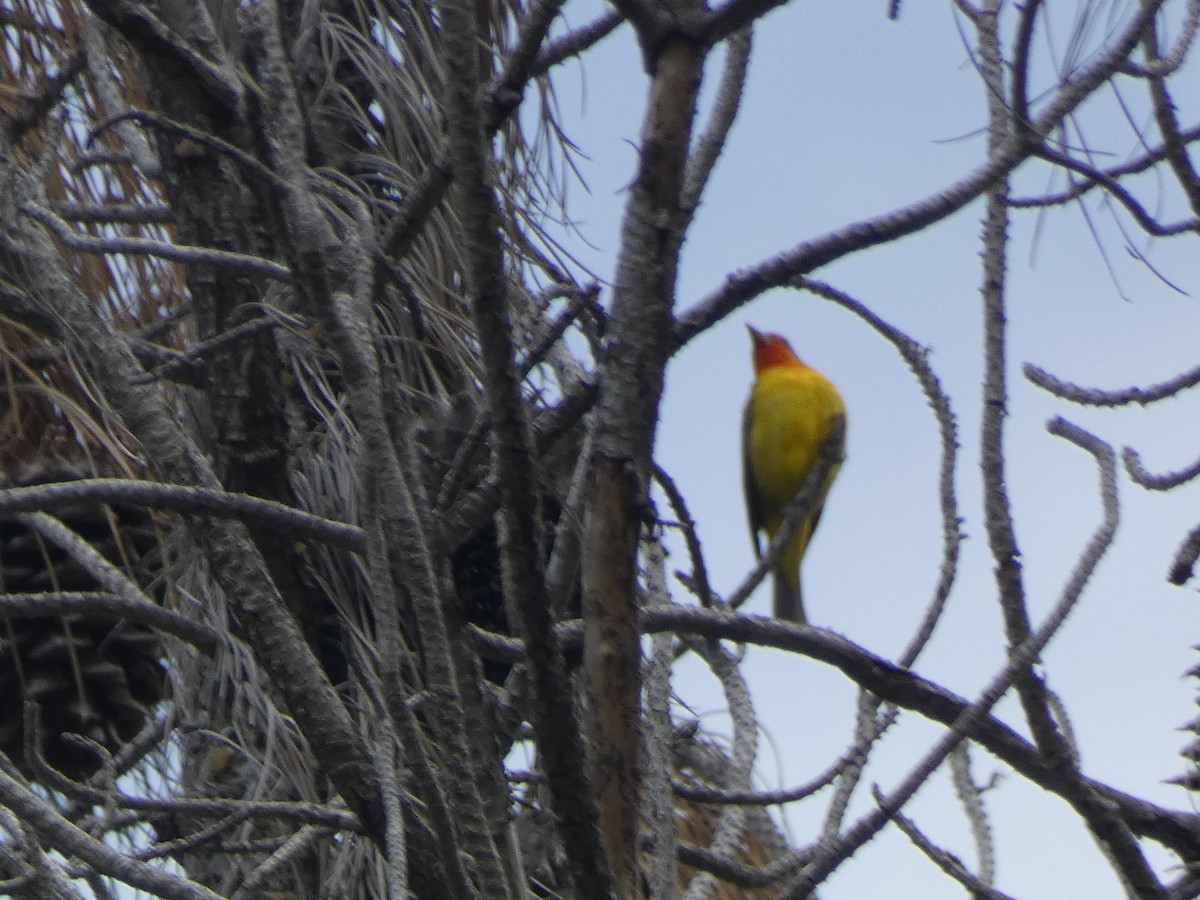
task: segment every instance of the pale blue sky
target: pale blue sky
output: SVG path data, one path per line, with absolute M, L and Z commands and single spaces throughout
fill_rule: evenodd
M 905 2 L 898 22 L 887 21 L 885 2 L 794 3 L 769 15 L 755 32 L 755 51 L 742 112 L 686 247 L 678 294 L 682 310 L 718 286 L 727 273 L 847 223 L 912 202 L 968 173 L 982 158 L 985 101 L 948 3 Z M 670 367 L 656 457 L 678 480 L 696 517 L 715 589 L 727 593 L 745 576 L 753 560 L 741 498 L 739 428 L 751 371 L 744 322 L 787 335 L 804 358 L 839 384 L 849 408 L 848 456 L 804 568 L 810 618 L 887 657 L 907 644 L 933 592 L 941 551 L 936 489 L 937 435 L 920 388 L 891 347 L 851 314 L 808 295 L 777 291 L 746 306 L 686 347 Z M 1081 384 L 1110 388 L 1159 382 L 1196 364 L 1200 322 L 1196 299 L 1167 289 L 1128 255 L 1108 213 L 1089 205 L 1118 278 L 1115 282 L 1075 206 L 1049 212 L 1034 245 L 1035 212 L 1016 216 L 1011 247 L 1009 477 L 1034 620 L 1051 608 L 1100 516 L 1096 469 L 1089 455 L 1044 431 L 1045 420 L 1059 413 L 1119 447 L 1132 443 L 1155 472 L 1181 468 L 1200 454 L 1200 394 L 1146 408 L 1088 411 L 1051 398 L 1024 380 L 1019 366 L 1028 360 Z M 1177 543 L 1198 520 L 1197 487 L 1151 496 L 1122 476 L 1119 538 L 1071 618 L 1045 655 L 1046 674 L 1072 714 L 1087 773 L 1159 803 L 1190 810 L 1189 796 L 1160 782 L 1185 770 L 1178 753 L 1188 737 L 1173 730 L 1195 716 L 1194 689 L 1181 675 L 1198 661 L 1195 589 L 1170 587 L 1164 579 Z M 970 697 L 1002 667 L 1003 647 L 979 500 L 978 439 L 981 362 L 979 203 L 921 235 L 858 255 L 815 274 L 861 300 L 924 345 L 955 406 L 962 448 L 957 480 L 965 533 L 959 579 L 939 631 L 917 669 Z M 559 75 L 558 97 L 568 132 L 589 157 L 579 163 L 591 192 L 573 188 L 570 209 L 591 245 L 577 251 L 601 276 L 610 278 L 647 82 L 627 29 L 594 50 L 581 66 L 570 64 Z M 851 729 L 853 687 L 827 666 L 758 648 L 744 666 L 766 731 L 759 770 L 763 785 L 787 787 L 808 779 L 845 748 Z M 1074 813 L 1011 775 L 986 796 L 998 846 L 998 887 L 1025 900 L 1122 894 Z M 893 829 L 888 829 L 832 878 L 823 898 L 963 896 Z M 974 852 L 945 775 L 939 772 L 909 810 L 923 827 L 973 864 Z M 890 789 L 940 732 L 910 713 L 877 751 L 867 779 Z M 1132 229 L 1135 245 L 1187 292 L 1200 289 L 1194 236 L 1148 244 Z M 1082 110 L 1091 146 L 1122 160 L 1136 145 L 1107 93 Z M 720 706 L 710 680 L 687 664 L 676 685 L 701 711 Z M 807 839 L 826 808 L 822 798 L 791 816 L 794 840 Z M 1045 167 L 1018 172 L 1018 194 L 1047 188 Z M 974 755 L 977 781 L 1004 768 L 978 750 Z M 1125 101 L 1144 112 L 1144 87 L 1125 84 Z M 588 22 L 591 5 L 567 4 L 570 24 Z M 1180 98 L 1183 119 L 1200 104 L 1200 89 Z M 1006 700 L 998 712 L 1023 732 L 1016 706 Z M 770 598 L 763 588 L 748 609 L 765 614 Z M 1069 18 L 1053 34 L 1056 49 L 1067 45 Z M 706 85 L 714 86 L 720 70 L 710 65 Z

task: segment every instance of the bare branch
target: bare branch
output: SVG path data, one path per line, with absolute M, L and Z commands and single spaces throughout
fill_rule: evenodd
M 202 623 L 194 622 L 172 611 L 162 608 L 145 598 L 135 599 L 113 592 L 74 592 L 0 593 L 0 614 L 7 618 L 39 618 L 49 615 L 86 612 L 89 620 L 116 621 L 127 619 L 176 637 L 194 646 L 203 653 L 211 654 L 223 637 Z
M 941 616 L 958 572 L 959 551 L 963 538 L 955 481 L 959 444 L 957 425 L 949 398 L 928 360 L 929 351 L 873 312 L 862 302 L 827 284 L 806 278 L 797 280 L 797 288 L 812 292 L 853 312 L 891 343 L 918 380 L 936 419 L 941 445 L 938 486 L 942 521 L 942 560 L 934 593 L 917 632 L 899 658 L 899 664 L 905 667 L 912 666 L 930 639 Z
M 165 484 L 140 480 L 96 478 L 0 490 L 0 514 L 12 514 L 65 508 L 84 502 L 127 504 L 191 514 L 211 514 L 228 518 L 246 518 L 270 524 L 298 537 L 321 541 L 354 552 L 363 552 L 367 544 L 362 529 L 345 523 L 332 521 L 310 513 L 247 494 L 239 494 L 178 484 Z
M 718 642 L 698 644 L 693 648 L 707 663 L 721 684 L 733 725 L 732 746 L 725 783 L 731 790 L 749 790 L 757 749 L 757 734 L 758 726 L 748 688 L 738 668 L 736 657 Z M 746 811 L 741 805 L 722 805 L 719 811 L 709 849 L 716 854 L 727 856 L 734 853 L 743 836 L 746 822 Z M 701 876 L 692 880 L 683 896 L 685 900 L 707 900 L 718 887 L 717 881 L 709 876 Z
M 1004 436 L 1009 404 L 1007 355 L 1008 349 L 1006 275 L 1008 270 L 1008 182 L 1006 177 L 995 182 L 986 192 L 982 242 L 981 290 L 984 314 L 984 376 L 980 452 L 984 499 L 984 521 L 1007 644 L 1011 653 L 1029 639 L 1032 629 L 1028 611 L 1026 590 L 1016 540 L 1011 501 L 1006 487 L 1008 466 L 1004 453 Z M 1000 4 L 987 0 L 977 29 L 982 75 L 988 88 L 988 148 L 992 154 L 1014 133 L 1027 133 L 1026 122 L 1012 122 L 1012 114 L 1005 103 L 1003 58 L 999 22 Z M 1037 745 L 1047 754 L 1058 752 L 1061 740 L 1047 706 L 1043 682 L 1032 669 L 1033 658 L 1028 669 L 1015 682 L 1024 715 Z M 1032 28 L 1032 17 L 1022 20 Z
M 624 16 L 616 9 L 607 10 L 594 21 L 546 45 L 540 52 L 532 67 L 532 73 L 540 74 L 596 45 L 625 22 Z
M 689 579 L 689 587 L 703 606 L 711 606 L 716 598 L 711 589 L 695 522 L 690 513 L 683 495 L 669 474 L 655 463 L 654 468 L 654 478 L 664 492 L 674 512 L 676 523 L 683 535 L 691 563 L 692 569 Z
M 978 882 L 989 887 L 994 884 L 995 858 L 994 838 L 983 802 L 983 789 L 976 785 L 971 773 L 970 764 L 969 743 L 963 742 L 949 756 L 949 765 L 955 790 L 970 825 L 976 848 L 979 869 Z
M 752 44 L 752 27 L 748 24 L 744 29 L 732 34 L 727 41 L 725 64 L 709 121 L 697 140 L 688 161 L 680 206 L 689 218 L 695 214 L 715 166 L 720 157 L 739 110 L 748 70 Z
M 952 854 L 940 848 L 919 830 L 913 821 L 901 814 L 897 814 L 894 819 L 896 824 L 922 852 L 943 871 L 969 891 L 974 900 L 1015 900 L 1012 897 L 992 887 L 989 882 L 972 874 L 961 861 Z
M 0 167 L 0 203 L 9 226 L 0 236 L 0 255 L 10 270 L 25 273 L 30 300 L 87 367 L 117 417 L 124 421 L 144 447 L 153 448 L 153 463 L 164 480 L 216 489 L 220 486 L 207 459 L 181 427 L 159 392 L 134 382 L 145 373 L 130 350 L 77 285 L 43 229 L 30 226 L 18 212 L 37 194 L 27 175 L 16 166 L 11 148 L 5 148 Z M 253 637 L 254 649 L 283 696 L 295 700 L 288 705 L 314 752 L 350 806 L 369 823 L 374 835 L 382 836 L 384 819 L 378 797 L 367 778 L 368 766 L 353 723 L 288 612 L 244 526 L 217 522 L 193 523 L 193 535 L 207 553 L 211 569 L 242 624 Z
M 837 635 L 819 628 L 805 628 L 773 619 L 675 605 L 668 609 L 645 610 L 642 615 L 643 632 L 677 631 L 796 652 L 835 667 L 872 694 L 949 727 L 966 725 L 966 735 L 1032 782 L 1060 796 L 1064 791 L 1062 772 L 1042 759 L 1037 749 L 1008 726 L 989 716 L 978 716 L 966 700 L 929 681 L 868 652 Z M 1088 778 L 1084 782 L 1114 807 L 1137 835 L 1154 840 L 1188 857 L 1200 832 L 1200 816 L 1163 809 Z M 1011 661 L 1006 672 L 1033 654 L 1033 647 L 1050 640 L 1077 597 L 1065 594 L 1045 624 Z M 1006 685 L 1003 672 L 981 698 L 986 699 Z
M 1067 776 L 1067 798 L 1086 820 L 1094 836 L 1122 878 L 1139 897 L 1166 897 L 1166 892 L 1142 852 L 1133 833 L 1100 795 L 1084 779 L 1078 768 L 1078 759 L 1067 746 L 1058 764 Z M 1054 613 L 1043 628 L 1058 627 L 1077 601 L 1100 560 L 1113 541 L 1118 523 L 1118 508 L 1115 453 L 1112 448 L 1082 429 L 1058 417 L 1047 426 L 1050 432 L 1075 444 L 1096 457 L 1101 483 L 1100 490 L 1104 511 L 1104 518 L 1079 560 Z
M 291 273 L 287 268 L 269 260 L 243 254 L 209 248 L 181 246 L 168 242 L 145 238 L 119 237 L 90 237 L 77 234 L 68 224 L 48 209 L 29 202 L 20 207 L 21 213 L 43 224 L 70 248 L 84 253 L 146 255 L 179 262 L 227 267 L 283 281 L 291 280 Z
M 784 4 L 787 0 L 727 0 L 714 9 L 704 27 L 702 38 L 708 42 L 715 43 L 725 39 L 760 19 L 773 9 Z
M 564 659 L 552 628 L 551 607 L 535 555 L 537 527 L 528 498 L 536 495 L 519 381 L 513 369 L 514 351 L 508 311 L 508 281 L 499 234 L 499 216 L 487 135 L 491 133 L 476 97 L 481 78 L 475 44 L 478 27 L 473 4 L 464 0 L 447 0 L 440 7 L 449 73 L 446 101 L 450 157 L 458 185 L 456 198 L 466 230 L 467 268 L 465 275 L 484 368 L 484 392 L 492 438 L 492 464 L 499 481 L 501 500 L 499 522 L 504 585 L 513 624 L 526 643 L 534 688 L 533 721 L 577 889 L 585 897 L 599 897 L 611 891 L 612 876 L 604 845 L 598 838 L 596 807 L 583 761 L 582 739 L 567 688 Z M 541 22 L 548 29 L 549 16 Z
M 314 842 L 329 835 L 328 830 L 306 824 L 289 837 L 241 883 L 229 900 L 248 900 L 258 896 L 263 886 L 267 884 L 274 873 L 294 863 L 299 856 L 312 851 Z
M 1123 460 L 1132 481 L 1145 489 L 1153 491 L 1164 491 L 1176 488 L 1200 476 L 1200 459 L 1179 470 L 1163 474 L 1153 474 L 1143 466 L 1139 454 L 1131 447 L 1126 447 L 1123 452 Z
M 540 61 L 539 51 L 545 41 L 550 28 L 565 0 L 538 0 L 524 8 L 517 37 L 511 52 L 507 55 L 501 70 L 501 77 L 488 85 L 488 94 L 494 98 L 493 102 L 497 108 L 486 117 L 493 122 L 506 116 L 519 105 L 521 96 Z
M 1069 188 L 1057 194 L 1052 194 L 1041 197 L 1030 197 L 1010 198 L 1010 206 L 1014 208 L 1031 208 L 1064 205 L 1085 195 L 1092 190 L 1104 184 L 1104 180 L 1087 179 L 1082 181 L 1073 181 Z M 1155 147 L 1148 147 L 1146 152 L 1123 164 L 1100 170 L 1106 179 L 1116 180 L 1145 172 L 1166 159 L 1171 149 L 1166 144 Z M 1179 141 L 1186 146 L 1200 139 L 1200 127 L 1193 127 L 1179 133 Z
M 799 852 L 788 854 L 762 867 L 751 866 L 688 843 L 680 843 L 679 848 L 679 860 L 703 871 L 712 873 L 728 883 L 747 888 L 773 886 L 801 866 L 812 856 L 811 852 Z
M 37 87 L 36 91 L 13 98 L 18 101 L 15 114 L 10 116 L 9 121 L 6 125 L 11 131 L 13 137 L 19 139 L 28 131 L 41 123 L 48 114 L 60 103 L 65 92 L 84 67 L 85 55 L 77 50 L 64 60 L 56 73 L 46 76 Z
M 149 126 L 166 133 L 178 136 L 230 159 L 247 173 L 285 194 L 290 190 L 289 184 L 251 155 L 210 133 L 147 111 L 131 110 L 98 123 L 89 136 L 86 146 L 91 147 L 98 138 L 108 130 L 130 121 Z
M 1114 391 L 1083 387 L 1062 380 L 1036 365 L 1026 363 L 1024 370 L 1025 377 L 1036 385 L 1061 398 L 1081 405 L 1111 407 L 1135 403 L 1143 406 L 1175 396 L 1185 390 L 1200 384 L 1200 366 L 1167 381 L 1145 388 L 1132 387 Z
M 1147 60 L 1140 64 L 1131 60 L 1121 69 L 1122 73 L 1140 77 L 1150 77 L 1162 79 L 1176 72 L 1187 58 L 1189 52 L 1194 44 L 1200 19 L 1200 3 L 1195 0 L 1188 0 L 1187 13 L 1179 36 L 1174 46 L 1166 56 L 1160 56 L 1154 43 L 1146 43 L 1147 53 Z M 1153 30 L 1148 30 L 1147 34 L 1153 37 Z
M 990 154 L 987 162 L 970 175 L 931 198 L 843 228 L 802 243 L 775 258 L 752 265 L 728 277 L 724 285 L 705 297 L 678 319 L 675 329 L 675 340 L 682 345 L 753 298 L 774 287 L 810 273 L 842 257 L 904 237 L 945 218 L 970 203 L 1028 159 L 1036 147 L 1023 132 L 1008 136 Z M 1115 71 L 1128 56 L 1160 8 L 1163 0 L 1145 3 L 1102 52 L 1068 82 L 1031 123 L 1030 134 L 1047 135 Z
M 1037 153 L 1039 157 L 1084 176 L 1088 180 L 1101 187 L 1111 196 L 1117 199 L 1130 214 L 1141 228 L 1149 234 L 1158 237 L 1178 236 L 1195 232 L 1200 226 L 1200 218 L 1187 219 L 1171 224 L 1159 223 L 1130 192 L 1116 180 L 1101 170 L 1047 147 L 1043 146 Z
M 22 822 L 7 808 L 0 806 L 0 825 L 6 833 L 6 839 L 0 846 L 0 866 L 5 873 L 19 873 L 0 882 L 0 891 L 17 896 L 28 896 L 33 900 L 61 900 L 65 898 L 83 898 L 83 894 L 73 886 L 62 871 L 61 867 L 50 860 L 39 843 L 31 838 Z
M 90 5 L 94 12 L 125 34 L 131 35 L 192 73 L 198 85 L 210 95 L 220 106 L 233 110 L 242 109 L 244 101 L 244 89 L 235 72 L 222 64 L 224 60 L 215 61 L 207 57 L 185 37 L 176 33 L 146 5 L 125 0 L 95 0 Z M 212 35 L 199 38 L 207 45 L 206 50 L 218 46 Z
M 582 534 L 583 611 L 587 625 L 584 666 L 590 718 L 587 749 L 597 780 L 600 821 L 621 898 L 639 894 L 636 830 L 636 799 L 641 791 L 637 763 L 641 709 L 641 651 L 637 625 L 637 550 L 648 493 L 651 456 L 670 348 L 671 316 L 686 218 L 680 205 L 704 59 L 704 47 L 678 33 L 673 23 L 665 36 L 647 32 L 653 24 L 631 17 L 647 10 L 639 3 L 617 6 L 634 22 L 652 80 L 642 124 L 640 161 L 624 209 L 605 354 L 600 365 L 600 390 L 591 430 L 592 445 Z M 699 14 L 700 6 L 688 4 L 667 13 Z
M 200 885 L 130 858 L 81 830 L 64 818 L 46 801 L 37 796 L 0 768 L 0 803 L 11 811 L 43 840 L 62 853 L 72 855 L 85 862 L 95 871 L 132 886 L 171 900 L 219 900 L 219 896 Z
M 144 206 L 133 204 L 83 204 L 60 202 L 52 202 L 46 205 L 50 211 L 64 220 L 88 224 L 114 223 L 131 224 L 170 224 L 173 220 L 173 214 L 170 207 L 162 205 Z
M 1200 176 L 1193 165 L 1181 136 L 1175 103 L 1162 76 L 1156 72 L 1148 75 L 1148 84 L 1153 105 L 1156 122 L 1163 139 L 1167 160 L 1195 215 L 1200 217 Z M 1186 47 L 1195 38 L 1197 22 L 1200 17 L 1200 4 L 1191 0 L 1184 32 L 1181 41 L 1181 47 Z M 1152 65 L 1159 61 L 1159 50 L 1155 28 L 1148 28 L 1143 38 L 1143 44 L 1148 62 Z M 1182 61 L 1182 53 L 1179 54 L 1177 64 Z M 1172 68 L 1171 63 L 1167 61 L 1167 68 Z
M 674 638 L 668 634 L 660 634 L 651 639 L 651 656 L 646 675 L 646 726 L 643 738 L 644 781 L 645 789 L 641 804 L 647 824 L 650 865 L 648 899 L 667 900 L 676 896 L 678 827 L 671 791 L 672 762 L 671 743 L 673 732 L 671 717 L 670 678 Z M 665 554 L 659 542 L 653 542 L 644 552 L 649 606 L 669 606 L 670 602 L 665 573 Z
M 1189 534 L 1177 551 L 1168 576 L 1168 581 L 1172 584 L 1180 586 L 1188 582 L 1192 577 L 1196 561 L 1200 556 L 1200 526 L 1196 526 Z
M 61 763 L 51 704 L 29 701 L 0 725 L 15 759 L 0 758 L 0 893 L 113 900 L 125 882 L 161 896 L 289 894 L 320 883 L 331 893 L 439 897 L 708 898 L 735 892 L 808 897 L 891 822 L 968 894 L 997 900 L 990 833 L 966 759 L 969 740 L 1089 831 L 1131 897 L 1200 895 L 1200 814 L 1149 803 L 1086 774 L 1065 706 L 1042 679 L 1071 654 L 1042 654 L 1095 580 L 1118 527 L 1115 449 L 1061 418 L 1049 428 L 1094 458 L 1101 512 L 1056 599 L 1036 596 L 1017 545 L 1023 513 L 1010 494 L 1021 417 L 1007 417 L 1016 342 L 1005 281 L 1018 278 L 1011 210 L 1077 202 L 1082 228 L 1114 227 L 1146 267 L 1159 238 L 1200 231 L 1189 70 L 1200 29 L 1200 0 L 1081 6 L 1060 53 L 1061 11 L 1039 1 L 955 0 L 951 12 L 987 105 L 986 151 L 924 198 L 791 241 L 694 295 L 682 252 L 700 215 L 755 218 L 752 195 L 734 215 L 703 204 L 745 97 L 753 25 L 781 0 L 624 0 L 573 32 L 562 0 L 296 3 L 133 3 L 128 0 L 18 0 L 0 19 L 10 52 L 0 59 L 0 486 L 0 512 L 0 658 L 1 689 L 46 697 L 32 664 L 59 653 L 70 663 L 45 677 L 84 711 L 61 745 L 100 766 L 83 771 Z M 931 595 L 894 662 L 823 629 L 740 615 L 713 592 L 690 497 L 654 464 L 667 368 L 683 344 L 775 286 L 810 291 L 852 312 L 894 347 L 932 407 L 940 441 L 940 568 Z M 819 268 L 938 225 L 982 209 L 983 394 L 978 399 L 984 514 L 1009 653 L 972 701 L 911 670 L 941 628 L 961 564 L 963 510 L 956 489 L 959 427 L 946 385 L 979 382 L 933 366 L 941 321 L 906 335 L 866 302 L 810 277 Z M 565 201 L 613 135 L 564 128 L 561 62 L 581 59 L 628 22 L 650 87 L 618 235 L 586 234 Z M 782 790 L 753 790 L 759 721 L 741 663 L 746 649 L 839 679 L 857 695 L 852 735 Z M 976 834 L 979 864 L 970 866 L 920 831 L 909 801 L 946 758 Z M 129 637 L 172 688 L 151 712 L 105 715 L 107 666 Z M 1059 399 L 1098 406 L 1148 404 L 1200 385 L 1200 367 L 1152 387 L 1097 391 L 1025 366 L 1025 377 Z M 726 745 L 671 717 L 703 697 L 678 657 L 694 651 L 716 679 L 734 734 Z M 844 450 L 839 422 L 764 561 L 729 598 L 735 607 L 766 574 Z M 919 760 L 891 774 L 893 724 L 915 712 L 933 732 Z M 1200 461 L 1156 474 L 1128 447 L 1123 464 L 1135 484 L 1160 492 L 1200 479 Z M 1144 839 L 1178 856 L 1184 871 L 1166 886 L 1145 858 Z M 1200 558 L 1200 525 L 1177 550 L 1170 577 L 1182 584 Z M 688 555 L 672 599 L 666 553 L 679 527 Z M 704 71 L 718 77 L 702 132 L 693 133 Z M 1085 139 L 1114 118 L 1131 152 Z M 1028 738 L 992 708 L 1018 693 Z M 617 262 L 604 280 L 582 260 L 615 245 Z M 1012 199 L 1011 185 L 1045 173 L 1044 195 Z M 763 806 L 808 803 L 778 810 L 798 839 L 778 833 Z M 127 477 L 49 484 L 76 472 Z M 872 808 L 867 769 L 886 774 Z M 834 135 L 837 122 L 813 121 L 808 136 Z M 891 134 L 878 145 L 885 167 L 898 147 Z M 1131 96 L 1126 79 L 1145 79 L 1148 95 Z M 670 510 L 653 508 L 656 477 Z M 530 772 L 505 770 L 516 752 Z

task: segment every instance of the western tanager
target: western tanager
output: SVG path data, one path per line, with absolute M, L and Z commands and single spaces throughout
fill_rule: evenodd
M 782 335 L 761 333 L 750 327 L 756 377 L 745 411 L 743 423 L 744 488 L 754 549 L 761 559 L 759 531 L 765 532 L 768 544 L 783 524 L 784 511 L 802 487 L 837 419 L 845 416 L 845 405 L 836 387 L 820 373 L 802 362 Z M 817 524 L 828 491 L 838 470 L 835 464 L 825 481 L 812 512 L 801 524 L 795 537 L 785 548 L 774 573 L 774 616 L 784 620 L 806 625 L 800 587 L 800 564 Z

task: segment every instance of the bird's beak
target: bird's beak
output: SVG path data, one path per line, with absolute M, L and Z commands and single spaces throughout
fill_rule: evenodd
M 764 334 L 760 332 L 750 325 L 746 326 L 755 347 L 760 346 L 764 339 Z

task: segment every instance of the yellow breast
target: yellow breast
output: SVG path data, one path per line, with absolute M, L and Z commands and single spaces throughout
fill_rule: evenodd
M 795 496 L 815 462 L 835 417 L 845 413 L 845 406 L 839 393 L 832 383 L 817 371 L 804 367 L 773 367 L 761 373 L 756 380 L 749 402 L 746 424 L 748 474 L 755 487 L 760 510 L 765 519 L 759 525 L 773 532 L 778 525 L 778 514 Z

